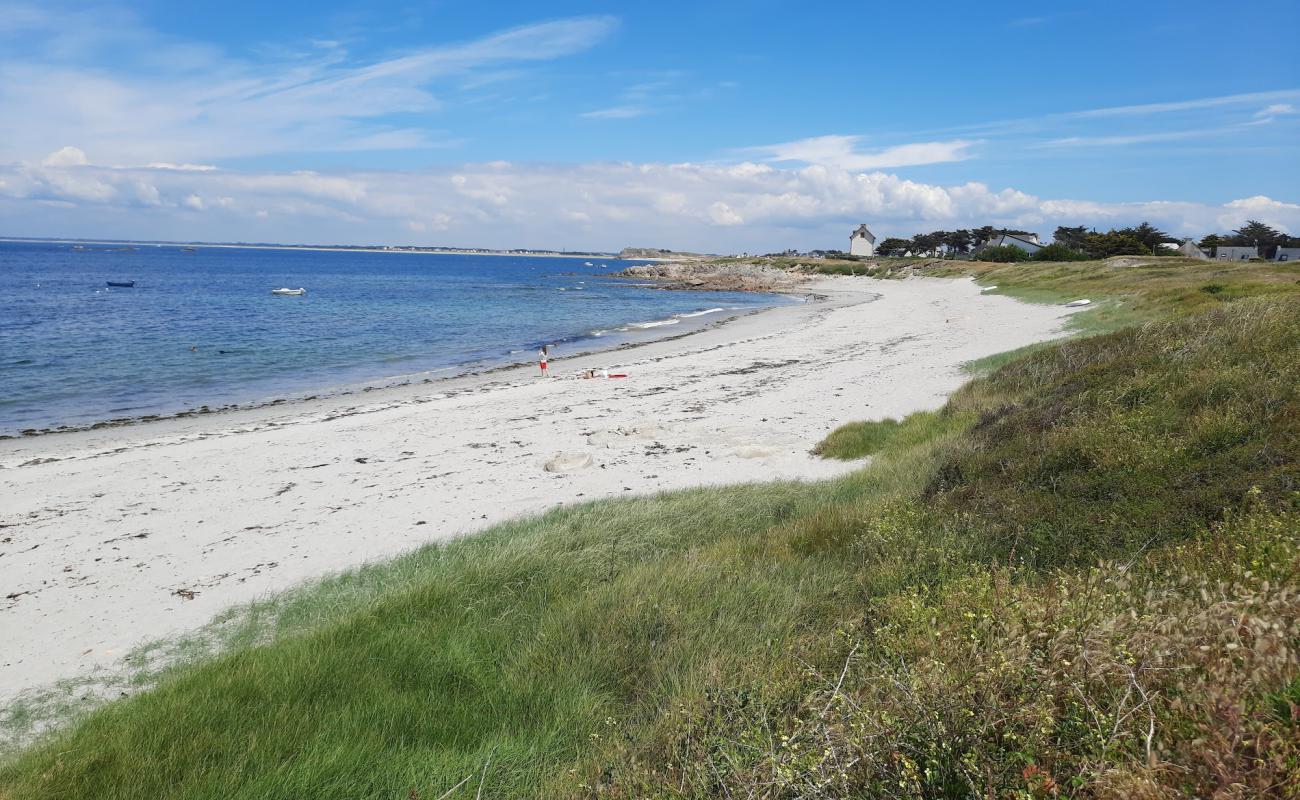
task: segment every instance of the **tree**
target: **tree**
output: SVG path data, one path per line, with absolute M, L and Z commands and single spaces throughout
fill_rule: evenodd
M 960 254 L 968 253 L 974 244 L 974 237 L 971 231 L 966 229 L 961 229 L 947 233 L 944 238 L 943 244 L 949 248 L 952 252 Z
M 945 233 L 940 231 L 923 234 L 918 234 L 913 237 L 911 241 L 911 249 L 914 255 L 919 255 L 923 253 L 932 256 L 936 254 L 937 250 L 942 243 Z
M 1135 228 L 1131 227 L 1120 229 L 1119 234 L 1131 236 L 1139 241 L 1149 250 L 1153 252 L 1157 250 L 1159 244 L 1166 241 L 1173 241 L 1173 237 L 1144 221 Z
M 1269 258 L 1275 253 L 1277 246 L 1286 240 L 1286 235 L 1280 231 L 1259 221 L 1249 220 L 1242 228 L 1234 230 L 1228 241 L 1231 246 L 1258 247 L 1262 257 Z
M 998 235 L 998 231 L 994 227 L 986 225 L 971 231 L 976 246 L 982 245 L 990 241 Z
M 901 256 L 907 253 L 911 246 L 909 240 L 893 237 L 883 239 L 876 247 L 874 252 L 881 256 Z
M 1069 227 L 1061 226 L 1056 229 L 1054 236 L 1054 241 L 1074 250 L 1082 250 L 1084 237 L 1089 232 L 1086 226 Z
M 1094 258 L 1104 258 L 1117 255 L 1148 255 L 1152 252 L 1146 245 L 1130 232 L 1111 230 L 1104 234 L 1090 233 L 1084 237 L 1084 251 Z

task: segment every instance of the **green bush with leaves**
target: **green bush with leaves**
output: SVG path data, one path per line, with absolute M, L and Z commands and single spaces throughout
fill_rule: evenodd
M 1059 243 L 1053 243 L 1043 247 L 1039 250 L 1032 254 L 1031 260 L 1035 261 L 1052 262 L 1079 261 L 1090 260 L 1089 255 Z
M 997 245 L 983 248 L 976 253 L 974 257 L 978 260 L 999 263 L 1006 263 L 1026 261 L 1032 257 L 1026 250 L 1010 245 Z

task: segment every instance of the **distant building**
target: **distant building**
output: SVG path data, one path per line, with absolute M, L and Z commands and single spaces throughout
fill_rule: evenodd
M 1030 254 L 1036 253 L 1042 247 L 1037 234 L 1013 234 L 1003 233 L 997 235 L 976 250 L 976 252 L 988 247 L 1009 246 L 1018 248 Z
M 1186 257 L 1202 260 L 1209 260 L 1209 255 L 1190 238 L 1186 238 L 1183 242 L 1176 247 L 1177 252 Z
M 1280 262 L 1289 261 L 1291 262 L 1300 261 L 1300 247 L 1278 247 L 1273 260 Z
M 1258 247 L 1228 246 L 1218 246 L 1216 253 L 1216 260 L 1226 260 L 1230 261 L 1247 260 L 1259 257 Z
M 874 246 L 876 239 L 875 235 L 869 230 L 864 223 L 852 232 L 850 240 L 850 255 L 859 256 L 870 256 L 874 255 Z

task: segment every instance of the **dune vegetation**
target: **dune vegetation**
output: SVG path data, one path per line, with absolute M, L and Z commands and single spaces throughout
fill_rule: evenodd
M 1280 265 L 1167 262 L 1159 266 L 1115 268 L 1101 263 L 956 264 L 926 271 L 971 274 L 1000 291 L 1040 302 L 1084 296 L 1098 301 L 1072 338 L 990 361 L 939 411 L 845 427 L 816 447 L 824 457 L 871 459 L 836 481 L 735 486 L 598 502 L 512 523 L 295 590 L 246 612 L 247 630 L 222 655 L 170 669 L 152 689 L 102 707 L 0 763 L 0 798 L 305 798 L 636 797 L 1139 798 L 1300 796 L 1300 269 Z

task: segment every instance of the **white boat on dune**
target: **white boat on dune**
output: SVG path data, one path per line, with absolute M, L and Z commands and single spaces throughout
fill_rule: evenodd
M 291 289 L 293 288 L 276 288 L 271 290 L 271 294 L 279 296 L 300 296 L 305 295 L 307 290 L 304 288 Z

